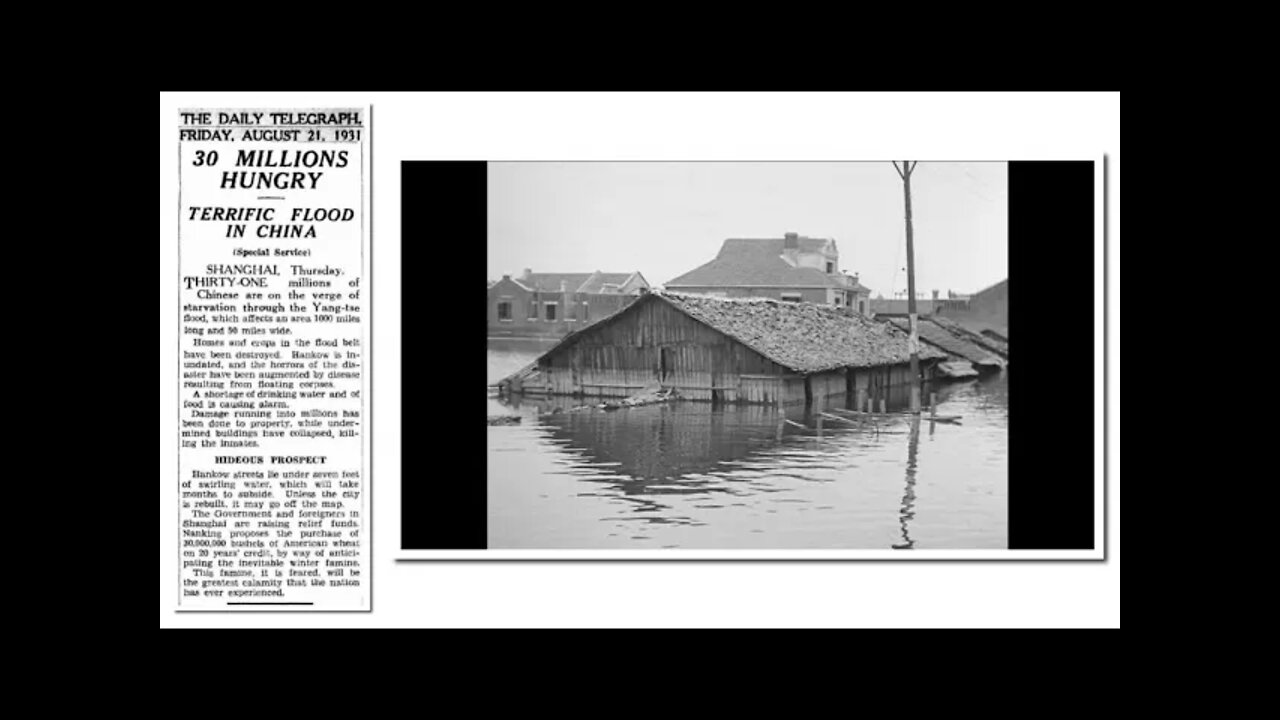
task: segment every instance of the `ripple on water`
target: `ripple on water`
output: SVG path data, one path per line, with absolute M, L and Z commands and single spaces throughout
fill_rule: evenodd
M 962 415 L 962 425 L 921 423 L 913 435 L 911 421 L 900 418 L 879 422 L 880 433 L 832 419 L 819 438 L 815 429 L 786 426 L 778 439 L 779 412 L 759 407 L 712 408 L 700 402 L 627 409 L 609 413 L 568 413 L 539 417 L 536 402 L 505 410 L 533 417 L 522 425 L 489 427 L 490 548 L 570 548 L 623 547 L 632 542 L 650 547 L 713 548 L 755 547 L 774 548 L 982 548 L 1007 546 L 1007 397 L 1003 377 L 939 389 L 939 414 Z M 521 368 L 535 355 L 505 360 Z

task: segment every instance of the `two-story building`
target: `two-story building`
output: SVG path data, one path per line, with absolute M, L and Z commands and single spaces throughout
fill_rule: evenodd
M 488 286 L 488 331 L 491 336 L 561 336 L 620 310 L 651 287 L 639 272 L 623 273 L 536 273 L 526 269 L 517 279 L 507 275 Z
M 838 248 L 834 239 L 808 237 L 790 231 L 781 238 L 746 239 L 734 238 L 724 240 L 718 255 L 711 261 L 666 283 L 663 287 L 672 291 L 722 297 L 764 297 L 786 301 L 809 302 L 845 308 L 861 315 L 870 315 L 870 290 L 859 284 L 857 274 L 850 275 L 841 270 Z

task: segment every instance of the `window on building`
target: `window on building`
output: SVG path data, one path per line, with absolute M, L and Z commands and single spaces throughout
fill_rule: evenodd
M 499 321 L 505 321 L 510 322 L 512 319 L 512 303 L 508 300 L 500 300 L 497 305 L 497 313 Z
M 530 300 L 528 310 L 528 319 L 532 321 L 536 321 L 538 319 L 537 300 Z
M 834 263 L 830 262 L 826 262 L 826 274 L 830 274 L 834 273 Z
M 781 300 L 791 302 L 801 302 L 803 296 L 798 293 L 782 293 L 780 297 Z
M 866 306 L 865 301 L 859 301 L 859 313 L 866 315 Z
M 586 322 L 589 318 L 589 307 L 588 303 L 584 301 L 581 305 L 581 319 Z
M 557 304 L 553 302 L 544 303 L 545 311 L 545 319 L 548 321 L 555 321 L 557 318 Z

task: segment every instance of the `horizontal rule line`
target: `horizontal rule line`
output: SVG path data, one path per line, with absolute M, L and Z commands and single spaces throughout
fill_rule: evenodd
M 307 124 L 305 125 L 180 125 L 179 129 L 237 128 L 329 128 L 342 129 L 363 128 L 363 125 L 313 125 Z
M 227 605 L 303 605 L 307 606 L 314 605 L 314 602 L 228 602 Z

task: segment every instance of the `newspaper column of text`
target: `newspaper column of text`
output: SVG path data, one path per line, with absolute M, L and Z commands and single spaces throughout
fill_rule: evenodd
M 349 109 L 191 109 L 178 113 L 179 166 L 179 526 L 180 610 L 369 610 L 369 523 L 369 261 L 368 108 Z

